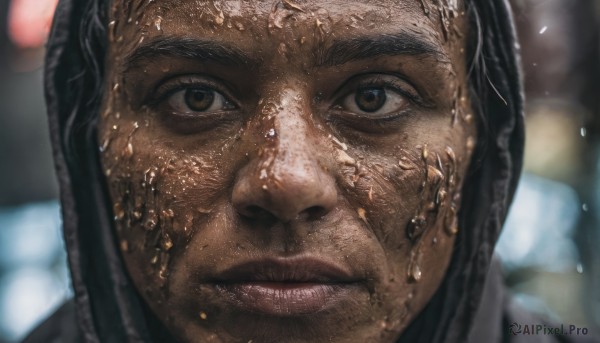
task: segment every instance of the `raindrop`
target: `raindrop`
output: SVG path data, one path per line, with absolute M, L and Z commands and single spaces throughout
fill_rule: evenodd
M 267 176 L 267 171 L 265 169 L 261 169 L 259 178 L 262 180 L 266 179 L 268 175 Z
M 420 236 L 423 232 L 426 225 L 426 219 L 423 215 L 420 215 L 416 216 L 410 220 L 407 226 L 407 236 L 412 240 L 413 240 Z
M 546 26 L 544 26 L 544 28 L 543 26 L 539 32 L 539 34 L 544 34 L 546 31 L 548 27 Z
M 364 222 L 368 224 L 368 222 L 366 216 L 366 210 L 363 208 L 358 208 L 357 211 L 357 213 L 360 219 Z
M 120 220 L 124 218 L 125 214 L 125 212 L 123 208 L 121 203 L 118 202 L 114 204 L 113 209 L 114 215 L 115 215 L 114 219 L 116 220 Z
M 580 262 L 578 263 L 577 264 L 576 269 L 579 274 L 583 273 L 583 266 L 581 262 Z
M 111 138 L 106 138 L 108 139 L 105 139 L 100 147 L 100 152 L 105 152 L 107 149 L 109 145 L 111 140 L 109 139 Z
M 169 236 L 167 235 L 166 234 L 162 242 L 162 248 L 164 251 L 168 251 L 173 247 L 173 243 Z
M 422 276 L 422 272 L 418 264 L 414 263 L 409 266 L 409 280 L 413 282 L 419 282 Z
M 129 158 L 129 157 L 133 156 L 133 146 L 131 142 L 129 142 L 126 147 L 123 153 L 123 157 Z
M 272 129 L 269 129 L 266 135 L 264 136 L 268 138 L 272 138 L 276 137 L 276 132 L 274 128 L 270 128 Z
M 331 135 L 329 135 L 329 138 L 336 144 L 344 151 L 347 151 L 348 149 L 347 145 L 339 140 L 339 139 Z
M 398 164 L 401 169 L 406 170 L 411 170 L 416 168 L 408 163 L 405 157 L 403 157 L 399 160 Z
M 585 213 L 586 212 L 589 210 L 588 205 L 587 203 L 583 203 L 582 205 L 582 209 Z
M 580 133 L 581 137 L 585 137 L 587 133 L 587 129 L 585 127 L 581 127 L 580 129 Z

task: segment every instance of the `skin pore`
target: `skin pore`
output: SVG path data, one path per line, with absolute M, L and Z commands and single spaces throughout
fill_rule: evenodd
M 426 305 L 444 278 L 458 230 L 456 216 L 460 202 L 460 191 L 475 142 L 475 125 L 467 92 L 465 56 L 466 18 L 462 5 L 450 0 L 352 1 L 281 0 L 275 1 L 115 0 L 110 9 L 106 86 L 98 137 L 122 254 L 133 283 L 154 314 L 175 337 L 183 342 L 393 342 Z

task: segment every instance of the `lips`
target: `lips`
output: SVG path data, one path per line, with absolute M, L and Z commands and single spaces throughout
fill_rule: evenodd
M 359 290 L 359 279 L 353 276 L 351 272 L 337 264 L 319 259 L 307 257 L 298 257 L 294 258 L 271 258 L 249 261 L 234 266 L 218 275 L 214 282 L 217 290 L 230 300 L 233 305 L 247 311 L 278 316 L 291 316 L 315 313 L 329 308 L 350 297 Z

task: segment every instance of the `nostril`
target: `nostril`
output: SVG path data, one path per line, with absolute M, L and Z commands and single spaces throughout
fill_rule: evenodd
M 306 209 L 300 213 L 301 216 L 305 216 L 307 220 L 314 220 L 319 219 L 325 215 L 327 211 L 324 207 L 320 206 L 313 206 Z
M 264 210 L 258 206 L 252 205 L 248 206 L 247 206 L 245 210 L 246 213 L 245 214 L 249 217 L 255 218 L 259 216 L 261 212 L 264 212 Z
M 253 205 L 251 205 L 246 207 L 245 212 L 244 214 L 248 217 L 254 219 L 267 219 L 274 216 L 270 213 L 270 212 L 259 206 Z

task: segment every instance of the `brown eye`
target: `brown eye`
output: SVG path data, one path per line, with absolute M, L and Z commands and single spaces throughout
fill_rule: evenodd
M 205 89 L 189 89 L 185 91 L 185 102 L 188 107 L 193 111 L 199 111 L 197 112 L 205 111 L 211 107 L 214 103 L 215 97 L 214 91 Z
M 400 92 L 388 87 L 360 87 L 343 98 L 340 105 L 344 111 L 373 118 L 385 117 L 391 115 L 397 114 L 406 108 L 409 104 L 409 100 Z
M 232 110 L 237 107 L 223 95 L 215 90 L 210 88 L 188 88 L 176 92 L 171 95 L 168 100 L 169 106 L 176 112 L 189 114 L 202 113 L 204 114 L 228 110 Z
M 355 97 L 355 102 L 358 108 L 363 111 L 368 113 L 374 112 L 380 109 L 385 105 L 387 98 L 385 90 L 382 88 L 366 88 L 357 90 Z

